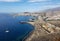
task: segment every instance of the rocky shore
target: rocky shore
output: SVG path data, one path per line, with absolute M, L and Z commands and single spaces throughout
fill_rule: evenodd
M 29 34 L 29 36 L 24 40 L 27 41 L 60 41 L 59 38 L 60 40 L 60 35 L 59 31 L 60 33 L 60 28 L 55 26 L 56 25 L 53 25 L 49 23 L 42 20 L 43 21 L 38 20 L 40 21 L 36 21 L 34 24 L 35 27 L 34 32 L 33 30 L 31 34 Z

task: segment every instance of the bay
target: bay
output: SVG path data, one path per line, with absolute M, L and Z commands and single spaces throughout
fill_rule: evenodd
M 26 23 L 22 24 L 18 22 L 22 21 L 27 21 L 31 18 L 33 17 L 29 16 L 18 16 L 15 18 L 12 16 L 8 14 L 0 14 L 0 41 L 22 41 L 24 37 L 28 35 L 30 31 L 31 32 L 34 28 L 31 24 Z

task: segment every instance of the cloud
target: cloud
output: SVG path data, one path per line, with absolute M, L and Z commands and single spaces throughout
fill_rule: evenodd
M 41 2 L 50 1 L 52 0 L 30 0 L 27 2 Z
M 22 0 L 20 0 L 0 0 L 0 2 L 18 2 Z

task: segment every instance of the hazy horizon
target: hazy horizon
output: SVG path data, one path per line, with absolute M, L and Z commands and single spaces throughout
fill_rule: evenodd
M 60 7 L 60 0 L 0 0 L 0 13 L 13 13 L 26 12 L 35 12 L 42 11 L 48 9 Z

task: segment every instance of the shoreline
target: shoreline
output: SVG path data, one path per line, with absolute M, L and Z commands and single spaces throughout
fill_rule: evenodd
M 24 41 L 33 34 L 34 30 L 35 30 L 35 26 L 33 26 L 33 30 L 31 32 L 27 32 L 29 33 L 24 37 L 22 41 Z

